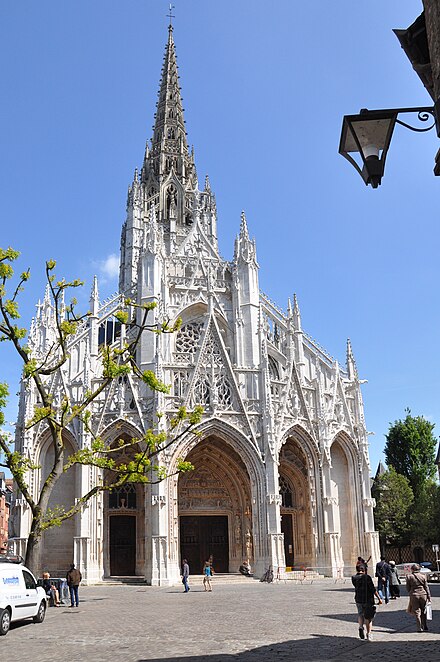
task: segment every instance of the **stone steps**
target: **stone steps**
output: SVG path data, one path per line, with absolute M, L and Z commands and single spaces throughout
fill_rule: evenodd
M 114 576 L 110 577 L 107 577 L 103 579 L 101 583 L 105 585 L 141 585 L 145 586 L 146 582 L 144 578 L 139 576 Z
M 146 585 L 145 579 L 143 577 L 135 576 L 111 576 L 103 579 L 101 583 L 105 585 Z M 217 584 L 226 584 L 246 582 L 252 581 L 252 578 L 245 577 L 239 573 L 215 573 L 212 580 Z M 197 575 L 192 573 L 190 576 L 190 582 L 202 584 L 204 575 L 202 574 Z
M 212 580 L 217 584 L 226 584 L 248 582 L 252 580 L 252 578 L 246 577 L 239 573 L 214 573 Z M 204 575 L 200 574 L 200 575 L 191 574 L 190 577 L 190 581 L 196 582 L 198 581 L 203 582 Z

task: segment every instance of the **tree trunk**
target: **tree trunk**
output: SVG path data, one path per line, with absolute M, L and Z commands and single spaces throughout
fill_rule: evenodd
M 40 554 L 40 546 L 41 532 L 38 534 L 39 524 L 39 517 L 34 515 L 28 539 L 26 551 L 25 564 L 34 574 L 35 576 L 39 576 Z
M 425 20 L 430 58 L 431 67 L 433 79 L 434 93 L 434 102 L 440 98 L 440 0 L 423 0 L 425 15 Z

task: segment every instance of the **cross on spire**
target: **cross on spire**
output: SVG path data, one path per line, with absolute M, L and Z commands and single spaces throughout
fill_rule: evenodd
M 169 8 L 169 14 L 166 15 L 170 18 L 169 27 L 172 28 L 172 18 L 176 17 L 172 14 L 172 10 L 176 7 L 170 3 Z

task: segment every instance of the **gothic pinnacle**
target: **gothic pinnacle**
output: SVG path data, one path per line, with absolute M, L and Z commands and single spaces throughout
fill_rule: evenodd
M 157 110 L 155 118 L 154 131 L 152 145 L 154 152 L 154 146 L 160 144 L 164 138 L 179 141 L 180 137 L 186 152 L 188 151 L 186 138 L 186 134 L 183 115 L 182 101 L 180 91 L 179 80 L 175 48 L 172 32 L 172 27 L 170 24 L 169 31 L 168 42 L 166 47 L 160 83 Z
M 61 320 L 65 320 L 66 316 L 65 294 L 65 293 L 64 289 L 62 290 L 59 303 L 59 312 L 60 318 Z
M 295 327 L 297 331 L 301 331 L 301 316 L 297 298 L 296 293 L 294 293 L 293 298 L 293 314 Z
M 93 279 L 93 282 L 91 290 L 90 301 L 90 309 L 93 315 L 96 316 L 98 312 L 99 306 L 99 300 L 98 279 L 96 274 Z
M 348 376 L 350 380 L 358 379 L 358 374 L 356 364 L 353 353 L 350 339 L 347 339 L 346 365 Z
M 91 293 L 91 300 L 98 301 L 99 299 L 98 283 L 98 279 L 96 275 L 94 275 Z
M 50 306 L 51 302 L 51 293 L 50 286 L 48 283 L 45 288 L 45 293 L 43 301 L 43 306 L 46 307 Z
M 248 238 L 249 236 L 246 218 L 244 210 L 241 213 L 240 233 L 241 236 Z

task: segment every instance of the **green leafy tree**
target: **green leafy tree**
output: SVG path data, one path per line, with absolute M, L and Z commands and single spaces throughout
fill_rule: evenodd
M 91 405 L 113 381 L 130 374 L 145 382 L 152 391 L 168 392 L 169 387 L 161 382 L 152 370 L 142 371 L 136 361 L 136 352 L 142 333 L 147 330 L 156 333 L 172 333 L 180 327 L 181 321 L 172 326 L 166 321 L 160 324 L 148 324 L 148 316 L 155 307 L 155 302 L 139 305 L 127 298 L 115 316 L 125 329 L 123 345 L 114 346 L 104 345 L 100 351 L 101 375 L 94 383 L 93 389 L 84 393 L 82 399 L 73 402 L 65 395 L 57 404 L 52 396 L 50 387 L 54 379 L 69 359 L 69 343 L 75 335 L 79 326 L 91 314 L 77 315 L 75 298 L 67 306 L 64 302 L 67 294 L 84 284 L 80 281 L 57 280 L 54 271 L 56 264 L 53 260 L 46 262 L 46 276 L 53 301 L 56 339 L 43 356 L 35 356 L 26 343 L 27 329 L 18 325 L 19 313 L 18 298 L 30 276 L 29 270 L 23 272 L 14 285 L 14 264 L 20 253 L 10 248 L 0 251 L 0 340 L 11 343 L 21 360 L 23 367 L 23 381 L 32 381 L 38 394 L 38 402 L 26 424 L 28 430 L 44 421 L 50 433 L 54 451 L 54 459 L 47 476 L 37 492 L 31 487 L 33 474 L 40 469 L 27 456 L 14 449 L 9 434 L 2 429 L 8 393 L 7 383 L 0 382 L 0 453 L 4 459 L 0 466 L 10 469 L 18 489 L 31 509 L 31 524 L 26 553 L 26 564 L 34 569 L 38 561 L 38 545 L 43 531 L 72 517 L 93 497 L 99 493 L 121 487 L 127 483 L 157 483 L 168 477 L 166 468 L 160 464 L 161 453 L 181 437 L 194 429 L 201 419 L 203 408 L 197 407 L 190 413 L 182 406 L 170 422 L 166 432 L 151 428 L 140 439 L 121 439 L 111 446 L 93 432 Z M 49 507 L 50 498 L 57 481 L 75 465 L 90 465 L 102 469 L 100 481 L 89 491 L 81 496 L 71 508 Z M 75 421 L 80 422 L 91 438 L 90 445 L 66 457 L 65 432 Z M 188 471 L 193 468 L 191 463 L 179 460 L 176 473 Z
M 426 481 L 424 488 L 419 495 L 418 499 L 413 509 L 412 522 L 413 536 L 424 539 L 425 544 L 438 543 L 440 540 L 440 486 L 434 481 Z
M 372 494 L 376 501 L 375 514 L 375 522 L 380 538 L 382 551 L 387 544 L 400 547 L 408 543 L 411 531 L 410 510 L 414 499 L 414 495 L 408 479 L 404 476 L 397 473 L 391 466 L 390 469 L 378 477 L 375 481 L 372 490 Z
M 431 543 L 440 544 L 440 485 L 433 483 L 431 490 L 431 501 L 432 505 L 431 512 L 431 521 L 429 529 L 430 532 L 429 539 Z
M 405 476 L 410 483 L 416 501 L 425 489 L 427 482 L 432 480 L 436 474 L 435 456 L 437 445 L 437 439 L 433 434 L 434 424 L 429 422 L 422 416 L 413 417 L 407 408 L 405 420 L 396 420 L 390 427 L 386 437 L 385 454 L 387 465 L 394 468 L 398 474 Z

